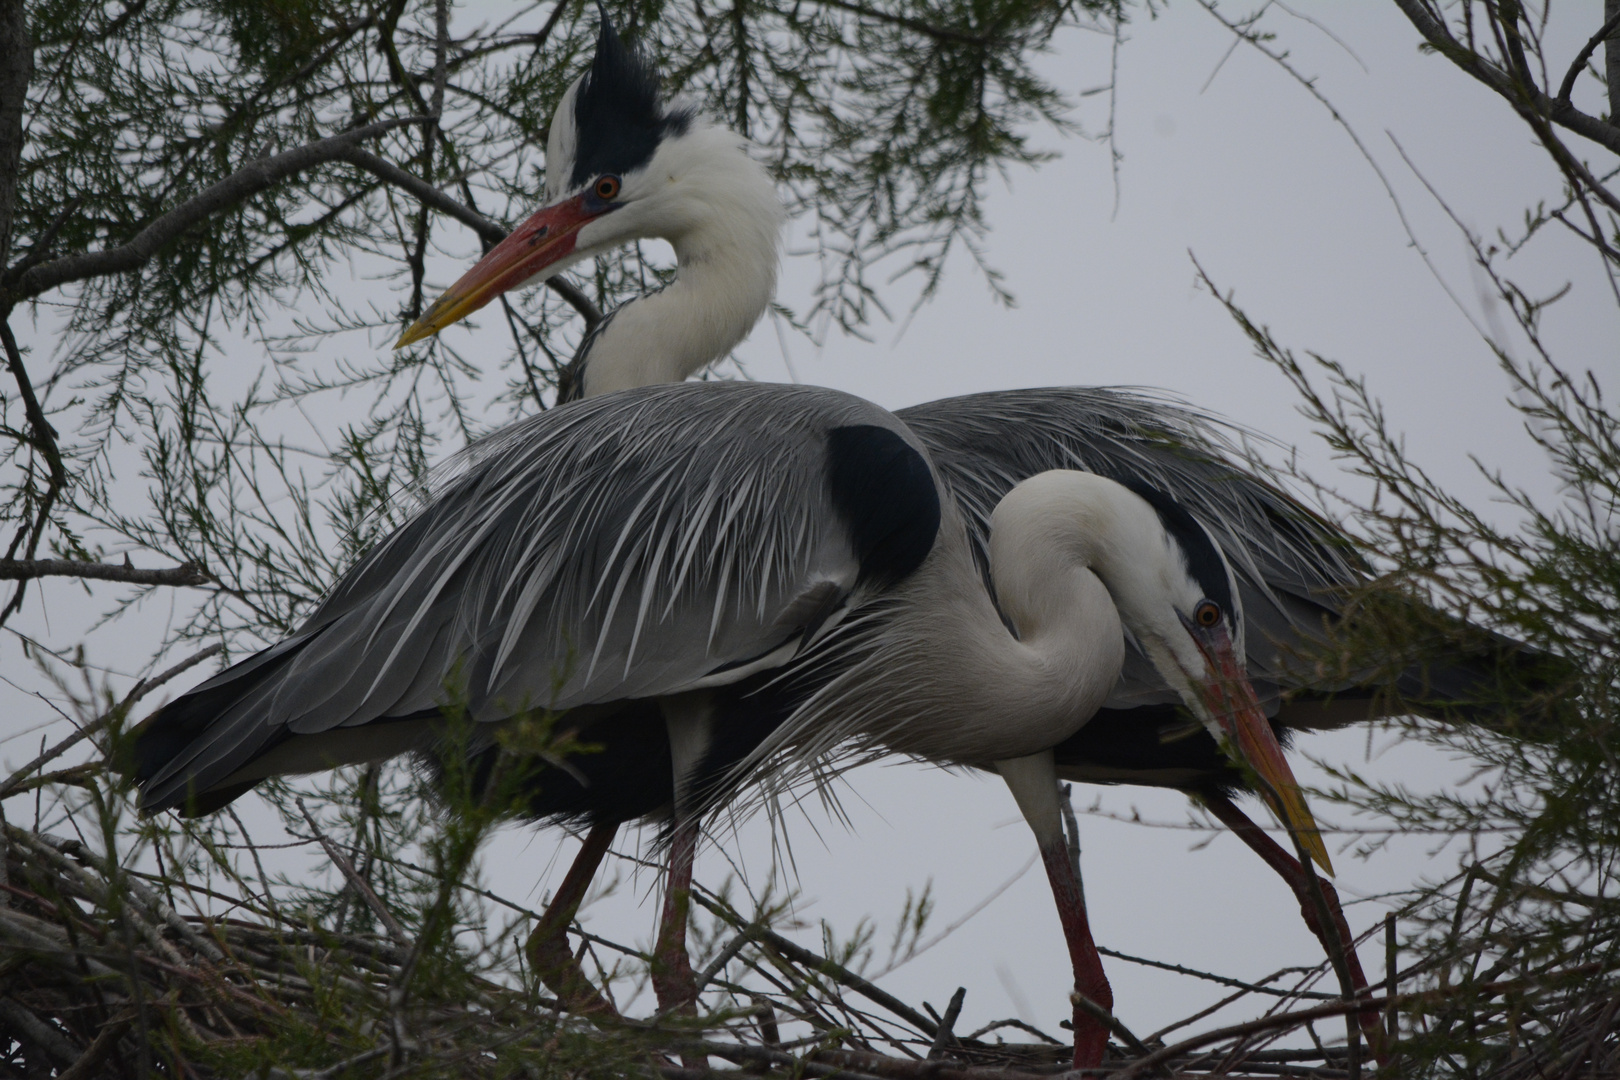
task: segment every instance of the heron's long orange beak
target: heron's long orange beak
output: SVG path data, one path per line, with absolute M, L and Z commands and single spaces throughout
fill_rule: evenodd
M 425 313 L 406 330 L 395 346 L 395 350 L 430 337 L 489 303 L 500 294 L 536 276 L 575 251 L 576 234 L 583 225 L 605 212 L 601 206 L 587 207 L 585 195 L 572 197 L 538 211 L 491 251 L 431 305 Z
M 1207 677 L 1197 684 L 1205 703 L 1225 733 L 1228 741 L 1261 781 L 1261 792 L 1280 821 L 1298 838 L 1302 847 L 1329 876 L 1334 873 L 1325 844 L 1273 731 L 1261 709 L 1243 665 L 1238 661 L 1232 642 L 1224 629 L 1193 634 L 1207 664 Z

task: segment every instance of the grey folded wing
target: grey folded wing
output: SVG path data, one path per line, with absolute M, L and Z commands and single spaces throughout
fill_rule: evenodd
M 915 442 L 889 413 L 837 391 L 750 384 L 694 384 L 655 387 L 574 403 L 514 424 L 470 447 L 433 480 L 420 511 L 363 557 L 294 635 L 207 681 L 165 709 L 136 743 L 143 809 L 159 809 L 253 773 L 249 763 L 290 739 L 322 736 L 351 761 L 372 746 L 391 754 L 418 736 L 388 738 L 386 721 L 419 721 L 453 699 L 476 721 L 502 720 L 518 712 L 664 695 L 730 681 L 788 659 L 857 597 L 867 556 L 833 490 L 839 474 L 828 447 L 838 429 L 883 430 L 893 442 Z M 376 729 L 342 741 L 341 730 L 367 725 Z M 282 752 L 290 771 L 304 758 Z

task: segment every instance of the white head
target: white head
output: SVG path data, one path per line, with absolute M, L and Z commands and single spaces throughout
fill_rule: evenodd
M 530 217 L 441 297 L 400 339 L 400 346 L 431 336 L 510 289 L 549 277 L 576 263 L 637 239 L 660 238 L 673 244 L 689 296 L 683 298 L 705 333 L 691 335 L 669 362 L 688 369 L 672 376 L 679 379 L 733 347 L 761 315 L 774 291 L 783 208 L 769 175 L 748 155 L 746 139 L 703 121 L 693 108 L 663 102 L 651 66 L 622 42 L 604 17 L 593 66 L 568 89 L 553 118 L 547 149 L 547 206 Z M 662 381 L 673 374 L 662 370 L 638 381 Z M 707 275 L 706 289 L 689 280 Z M 685 355 L 695 350 L 709 352 L 700 358 Z
M 1088 567 L 1106 587 L 1122 622 L 1164 679 L 1215 738 L 1256 775 L 1283 819 L 1293 824 L 1317 861 L 1331 873 L 1331 866 L 1313 820 L 1247 677 L 1242 609 L 1231 566 L 1207 529 L 1180 504 L 1148 485 L 1120 483 L 1088 473 L 1055 469 L 1020 483 L 995 509 L 990 536 L 990 562 L 998 590 L 1005 580 L 1026 581 L 1029 595 L 1010 599 L 1024 607 L 1043 603 L 1043 575 L 1004 574 L 998 567 L 1038 564 L 1053 553 L 1063 562 Z

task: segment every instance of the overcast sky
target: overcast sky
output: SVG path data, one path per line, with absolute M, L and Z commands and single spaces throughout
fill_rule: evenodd
M 1345 43 L 1274 7 L 1267 20 L 1296 65 L 1343 113 L 1380 165 L 1438 276 L 1416 251 L 1380 178 L 1320 103 L 1277 66 L 1243 46 L 1225 60 L 1231 36 L 1190 2 L 1131 27 L 1119 60 L 1116 143 L 1123 156 L 1116 191 L 1105 146 L 1044 132 L 1035 136 L 1062 156 L 1038 171 L 1015 171 L 990 202 L 988 255 L 1018 299 L 1014 309 L 997 306 L 965 258 L 952 268 L 940 295 L 905 326 L 878 326 L 873 344 L 833 336 L 821 350 L 763 324 L 739 353 L 752 377 L 837 386 L 891 407 L 977 390 L 1061 384 L 1132 384 L 1162 388 L 1295 447 L 1317 479 L 1333 482 L 1336 468 L 1297 413 L 1288 385 L 1254 354 L 1219 304 L 1195 283 L 1192 256 L 1286 345 L 1332 356 L 1368 378 L 1415 458 L 1441 480 L 1481 502 L 1490 496 L 1468 458 L 1473 453 L 1535 491 L 1551 493 L 1541 460 L 1505 402 L 1507 384 L 1472 325 L 1496 321 L 1458 233 L 1396 150 L 1396 141 L 1464 223 L 1487 234 L 1519 222 L 1526 207 L 1559 196 L 1557 175 L 1504 104 L 1439 58 L 1418 54 L 1415 33 L 1390 3 L 1299 4 Z M 853 830 L 816 811 L 787 820 L 805 921 L 827 919 L 844 935 L 869 915 L 885 940 L 907 894 L 933 881 L 937 930 L 961 918 L 1022 870 L 1028 871 L 945 941 L 881 981 L 896 995 L 942 1008 L 958 984 L 969 988 L 960 1030 L 1015 1015 L 1053 1031 L 1068 1014 L 1069 961 L 1033 843 L 1001 781 L 899 764 L 850 775 L 843 799 Z M 1097 940 L 1125 952 L 1248 978 L 1321 957 L 1288 891 L 1237 841 L 1158 829 L 1083 817 L 1085 879 Z M 1613 382 L 1620 332 L 1613 300 L 1582 248 L 1550 230 L 1510 266 L 1530 294 L 1573 286 L 1549 317 L 1549 335 L 1567 364 Z M 1304 740 L 1301 751 L 1421 785 L 1449 783 L 1468 767 L 1360 730 Z M 558 882 L 574 847 L 557 832 L 510 828 L 489 858 L 491 886 L 538 904 Z M 1221 989 L 1112 961 L 1117 1014 L 1141 1034 L 1224 996 Z M 1430 838 L 1404 838 L 1365 862 L 1335 849 L 1342 897 L 1373 896 L 1449 866 Z M 584 912 L 590 929 L 617 939 L 651 941 L 654 885 L 646 875 Z M 1107 64 L 1108 40 L 1073 31 L 1046 62 L 1048 74 L 1071 92 L 1098 84 Z M 1186 800 L 1170 793 L 1087 789 L 1075 801 L 1164 822 L 1185 820 Z M 722 845 L 758 882 L 773 866 L 769 831 L 757 821 Z M 52 593 L 52 619 L 33 603 L 26 629 L 61 644 L 78 637 L 66 584 Z M 803 307 L 815 278 L 809 258 L 788 259 L 782 299 Z M 1565 26 L 1549 53 L 1568 58 L 1595 26 Z M 717 886 L 729 867 L 712 849 L 699 860 L 699 879 Z M 1093 97 L 1076 116 L 1091 131 L 1106 124 L 1106 101 Z M 5 715 L 43 718 L 44 708 L 11 690 Z M 1380 921 L 1385 908 L 1372 901 L 1349 909 L 1356 930 Z M 3 650 L 8 677 L 27 683 L 14 644 Z M 0 758 L 19 763 L 34 743 L 0 743 Z M 1380 945 L 1363 951 L 1370 975 L 1383 970 Z

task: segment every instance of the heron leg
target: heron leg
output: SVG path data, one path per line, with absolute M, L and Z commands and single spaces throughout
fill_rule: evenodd
M 652 981 L 661 1012 L 679 1015 L 696 1015 L 697 989 L 686 946 L 686 940 L 694 857 L 699 831 L 697 819 L 678 814 L 672 833 L 668 878 L 652 971 Z
M 1332 921 L 1332 928 L 1324 926 L 1319 915 L 1309 876 L 1296 858 L 1285 850 L 1226 796 L 1216 791 L 1198 791 L 1198 799 L 1225 825 L 1264 860 L 1288 885 L 1297 898 L 1304 921 L 1331 958 L 1337 951 L 1343 955 L 1354 990 L 1359 993 L 1367 990 L 1368 984 L 1354 947 L 1354 941 L 1335 889 L 1327 880 L 1317 878 L 1322 900 Z M 1360 1012 L 1359 1024 L 1378 1062 L 1386 1064 L 1387 1056 L 1381 1017 L 1377 1009 Z
M 531 964 L 541 980 L 566 1007 L 576 1012 L 617 1017 L 617 1011 L 591 983 L 568 945 L 567 930 L 573 921 L 585 894 L 617 832 L 618 824 L 599 823 L 591 827 L 562 884 L 530 935 L 525 948 Z
M 694 789 L 702 763 L 712 744 L 713 698 L 709 691 L 697 691 L 663 698 L 660 703 L 669 737 L 674 778 L 674 803 L 667 885 L 652 969 L 652 982 L 661 1012 L 676 1015 L 695 1015 L 698 993 L 686 948 L 687 929 L 694 858 L 700 831 L 701 811 L 695 807 Z
M 1051 751 L 995 763 L 1036 836 L 1070 953 L 1074 979 L 1072 1024 L 1075 1038 L 1073 1064 L 1076 1069 L 1099 1066 L 1106 1050 L 1109 1030 L 1095 1014 L 1080 1004 L 1081 996 L 1111 1015 L 1113 1008 L 1113 995 L 1091 932 L 1079 879 L 1063 836 L 1057 775 Z

